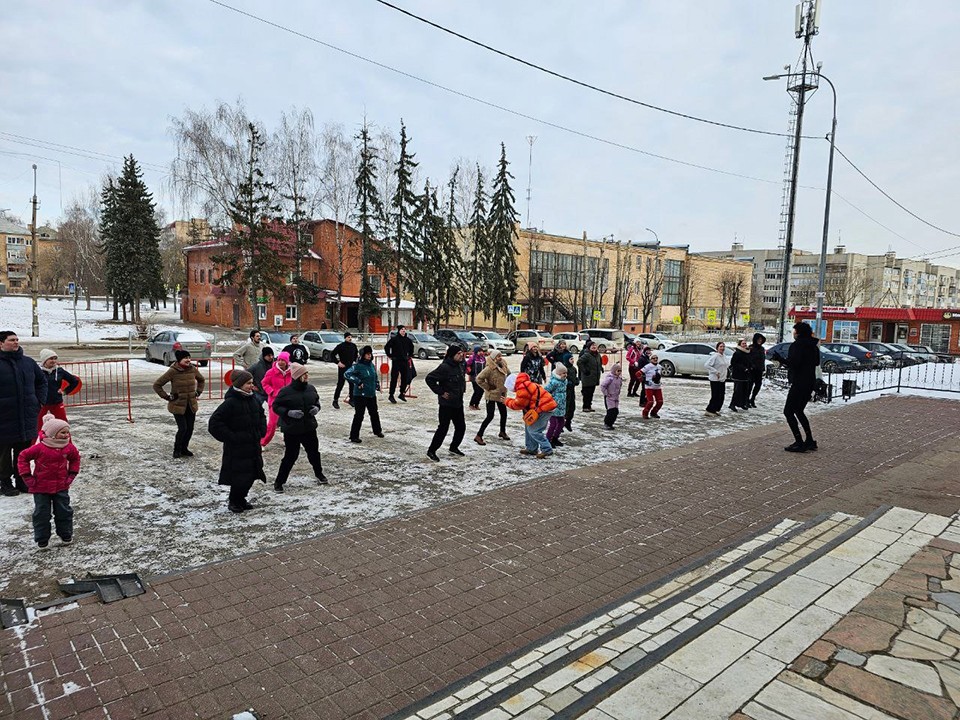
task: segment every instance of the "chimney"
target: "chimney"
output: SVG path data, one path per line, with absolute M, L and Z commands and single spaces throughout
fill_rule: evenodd
M 734 242 L 732 245 L 731 251 L 734 252 L 739 252 L 743 251 L 744 247 L 742 243 L 738 242 Z

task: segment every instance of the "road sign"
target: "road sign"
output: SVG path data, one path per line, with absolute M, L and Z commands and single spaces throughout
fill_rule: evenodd
M 69 282 L 67 288 L 70 295 L 74 294 L 75 292 L 76 287 L 74 282 Z
M 596 322 L 601 320 L 601 311 L 599 310 L 594 310 L 593 313 L 593 320 Z
M 263 304 L 267 303 L 268 299 L 267 297 L 257 297 L 256 299 L 257 303 Z
M 745 323 L 749 323 L 750 321 L 750 314 L 748 313 L 743 313 L 741 317 L 742 317 L 742 322 Z
M 706 320 L 708 324 L 716 324 L 717 320 L 717 311 L 713 309 L 709 309 L 711 310 L 707 310 L 706 316 Z
M 682 318 L 680 315 L 676 315 L 673 319 L 673 323 L 677 325 L 683 324 L 682 323 Z
M 508 305 L 507 310 L 507 314 L 511 316 L 518 317 L 522 314 L 522 305 Z

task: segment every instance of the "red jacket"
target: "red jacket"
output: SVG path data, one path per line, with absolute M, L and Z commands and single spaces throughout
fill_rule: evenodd
M 18 457 L 18 470 L 30 492 L 40 494 L 54 494 L 68 489 L 80 470 L 80 453 L 72 441 L 62 448 L 53 448 L 39 442 L 23 450 Z M 31 460 L 35 464 L 31 473 Z

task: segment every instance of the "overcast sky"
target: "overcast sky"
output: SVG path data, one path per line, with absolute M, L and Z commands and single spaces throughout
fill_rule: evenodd
M 527 119 L 424 84 L 236 14 L 205 0 L 135 0 L 124 2 L 10 0 L 4 4 L 0 41 L 5 49 L 0 68 L 0 206 L 28 220 L 32 162 L 39 164 L 40 222 L 54 221 L 73 196 L 119 163 L 28 146 L 8 133 L 118 158 L 130 152 L 149 166 L 167 167 L 174 152 L 169 119 L 191 109 L 242 98 L 251 114 L 272 128 L 282 109 L 307 105 L 319 123 L 333 121 L 355 130 L 365 114 L 377 126 L 397 130 L 403 117 L 425 176 L 445 179 L 455 158 L 462 156 L 492 167 L 505 141 L 522 219 L 526 214 L 528 136 L 534 136 L 530 222 L 551 233 L 653 240 L 652 228 L 664 244 L 689 244 L 694 251 L 728 248 L 736 236 L 749 247 L 777 245 L 786 139 L 747 134 L 679 119 L 570 85 L 425 26 L 371 0 L 295 0 L 273 3 L 230 0 L 230 4 L 357 54 L 537 119 Z M 569 0 L 395 1 L 411 11 L 549 68 L 650 103 L 735 124 L 785 133 L 789 100 L 782 83 L 760 80 L 796 60 L 802 44 L 793 35 L 794 0 L 608 0 L 591 3 Z M 939 226 L 960 233 L 956 199 L 960 168 L 960 43 L 960 4 L 953 0 L 850 2 L 826 0 L 813 53 L 839 90 L 837 146 L 898 201 Z M 837 156 L 835 191 L 889 229 L 885 229 L 837 197 L 833 204 L 830 238 L 854 251 L 919 256 L 960 245 L 960 239 L 927 228 L 882 197 Z M 798 203 L 797 246 L 814 251 L 820 247 L 828 144 L 811 139 L 802 146 L 801 185 Z M 829 132 L 831 96 L 825 87 L 809 100 L 804 133 L 822 136 Z M 672 158 L 768 181 L 743 179 L 676 164 L 573 134 L 537 120 Z M 147 169 L 144 176 L 170 217 L 186 213 L 164 188 L 161 172 Z M 960 265 L 960 252 L 946 261 Z

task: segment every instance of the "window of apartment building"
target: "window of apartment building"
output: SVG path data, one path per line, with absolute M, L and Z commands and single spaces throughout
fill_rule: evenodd
M 779 297 L 772 295 L 764 295 L 761 301 L 765 304 L 775 304 L 779 302 Z
M 859 326 L 859 321 L 845 321 L 835 320 L 833 323 L 833 329 L 832 342 L 851 342 L 858 340 Z
M 635 322 L 639 320 L 639 307 L 634 306 L 632 309 L 632 318 Z
M 257 314 L 259 320 L 267 320 L 267 306 L 264 304 L 257 304 Z
M 194 268 L 194 280 L 195 282 L 199 282 L 199 270 L 198 268 Z
M 206 315 L 210 315 L 211 307 L 210 300 L 205 300 L 204 307 L 204 311 Z
M 949 352 L 951 333 L 951 326 L 948 324 L 921 324 L 920 333 L 920 344 L 928 346 L 936 352 Z
M 205 283 L 206 281 L 206 273 L 205 269 L 200 269 L 200 283 Z
M 286 320 L 290 320 L 295 321 L 298 319 L 297 312 L 297 305 L 286 305 L 285 310 L 285 316 Z
M 662 305 L 678 305 L 680 297 L 680 288 L 683 265 L 682 261 L 667 259 L 664 264 L 662 300 Z
M 197 311 L 197 302 L 195 298 L 191 300 L 191 312 L 195 314 Z

